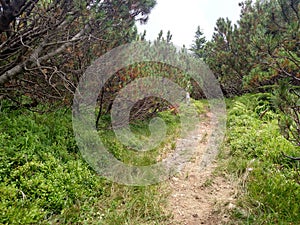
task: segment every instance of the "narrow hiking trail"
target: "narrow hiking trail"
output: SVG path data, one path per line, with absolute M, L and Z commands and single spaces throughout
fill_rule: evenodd
M 173 216 L 169 225 L 196 225 L 205 224 L 209 225 L 222 224 L 229 222 L 229 211 L 235 208 L 235 200 L 237 193 L 237 185 L 224 174 L 214 173 L 214 172 L 218 165 L 217 161 L 208 162 L 211 161 L 203 156 L 206 151 L 208 140 L 213 130 L 213 126 L 210 122 L 212 117 L 212 112 L 207 112 L 201 119 L 202 121 L 196 131 L 189 136 L 190 139 L 198 140 L 196 144 L 197 146 L 195 154 L 192 158 L 175 177 L 171 178 L 169 182 L 170 191 L 171 193 L 168 198 L 168 210 Z M 203 163 L 204 160 L 208 161 Z

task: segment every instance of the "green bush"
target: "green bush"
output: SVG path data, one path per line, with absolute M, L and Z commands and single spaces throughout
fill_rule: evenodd
M 159 185 L 144 187 L 128 187 L 112 183 L 96 174 L 82 158 L 76 144 L 72 131 L 71 111 L 63 109 L 42 114 L 32 112 L 24 109 L 15 111 L 8 110 L 9 103 L 1 102 L 0 108 L 0 224 L 123 224 L 146 224 L 150 221 L 162 225 L 167 218 L 162 209 L 166 194 Z M 110 132 L 106 132 L 105 141 L 117 154 L 123 154 L 124 148 L 115 139 Z M 140 125 L 139 129 L 144 129 L 145 125 Z
M 242 223 L 261 224 L 296 224 L 300 221 L 299 207 L 300 197 L 300 184 L 299 165 L 283 156 L 282 152 L 288 155 L 297 155 L 299 149 L 286 140 L 280 133 L 278 125 L 278 115 L 273 111 L 268 94 L 258 94 L 254 95 L 245 95 L 231 100 L 228 112 L 228 127 L 225 148 L 229 150 L 229 160 L 227 170 L 232 173 L 236 173 L 240 178 L 246 184 L 243 197 L 240 198 L 240 206 L 249 212 L 246 214 L 234 212 L 236 217 L 240 217 Z M 265 113 L 261 116 L 261 111 Z

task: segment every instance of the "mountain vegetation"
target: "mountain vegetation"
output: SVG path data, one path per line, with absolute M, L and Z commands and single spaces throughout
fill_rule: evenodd
M 146 41 L 146 31 L 139 35 L 135 23 L 146 23 L 156 0 L 0 0 L 0 224 L 168 224 L 171 215 L 165 211 L 167 195 L 164 183 L 143 187 L 129 187 L 112 182 L 98 175 L 83 159 L 75 140 L 72 128 L 72 112 L 73 98 L 80 81 L 85 76 L 85 72 L 95 60 L 121 45 L 141 41 L 145 42 L 145 48 L 135 50 L 136 54 L 148 51 L 148 47 L 162 44 L 172 55 L 172 59 L 178 67 L 159 62 L 147 61 L 131 64 L 115 72 L 99 90 L 95 112 L 95 127 L 109 151 L 119 160 L 132 165 L 149 165 L 157 162 L 162 156 L 174 150 L 180 127 L 180 116 L 181 106 L 151 95 L 133 104 L 129 117 L 131 130 L 146 139 L 150 133 L 149 126 L 155 116 L 163 120 L 168 124 L 167 137 L 158 147 L 135 157 L 130 149 L 119 142 L 112 129 L 111 114 L 113 103 L 122 89 L 140 78 L 151 77 L 160 78 L 165 77 L 177 84 L 185 92 L 191 93 L 191 102 L 201 114 L 207 110 L 207 98 L 199 84 L 180 68 L 186 56 L 202 61 L 209 66 L 219 82 L 228 108 L 226 136 L 219 157 L 224 172 L 235 176 L 240 182 L 241 191 L 237 206 L 230 214 L 231 224 L 299 224 L 300 176 L 299 169 L 300 149 L 300 0 L 246 0 L 239 3 L 241 11 L 239 20 L 235 24 L 227 18 L 218 18 L 212 38 L 208 40 L 199 25 L 196 29 L 193 44 L 188 48 L 176 49 L 172 42 L 172 34 L 161 31 L 154 42 Z M 164 54 L 146 53 L 165 58 Z M 146 91 L 150 86 L 145 84 L 142 89 Z M 129 54 L 128 61 L 134 57 Z
M 280 119 L 281 129 L 285 137 L 296 145 L 300 145 L 299 139 L 300 133 L 300 128 L 299 118 L 300 110 L 299 106 L 300 64 L 300 1 L 296 0 L 254 1 L 249 0 L 240 3 L 241 11 L 240 18 L 235 25 L 227 18 L 219 18 L 216 23 L 215 31 L 211 40 L 206 42 L 199 28 L 196 32 L 194 44 L 191 49 L 196 56 L 201 58 L 206 62 L 217 77 L 221 85 L 225 96 L 230 97 L 247 93 L 268 92 L 273 92 L 272 102 L 274 107 L 283 114 Z M 199 56 L 199 51 L 203 52 Z

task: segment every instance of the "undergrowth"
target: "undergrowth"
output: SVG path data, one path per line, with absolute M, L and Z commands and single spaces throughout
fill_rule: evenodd
M 238 207 L 234 210 L 232 215 L 237 224 L 300 224 L 300 179 L 299 166 L 298 162 L 292 161 L 284 156 L 283 153 L 287 155 L 295 156 L 299 155 L 299 149 L 286 140 L 280 133 L 278 125 L 278 118 L 279 114 L 272 106 L 272 98 L 270 94 L 264 93 L 265 94 L 246 95 L 228 100 L 227 134 L 223 150 L 220 155 L 226 162 L 226 169 L 228 173 L 235 174 L 239 177 L 241 190 L 241 196 L 238 201 Z
M 25 109 L 13 110 L 9 109 L 9 102 L 2 101 L 0 107 L 0 224 L 140 224 L 166 224 L 170 215 L 164 211 L 164 207 L 167 193 L 164 184 L 160 184 L 142 187 L 123 186 L 107 180 L 96 174 L 82 158 L 75 141 L 72 131 L 71 111 L 65 109 L 39 114 Z M 139 157 L 132 158 L 123 145 L 117 141 L 112 131 L 107 128 L 105 124 L 109 122 L 108 118 L 102 118 L 103 127 L 99 132 L 103 141 L 118 158 L 128 163 L 152 164 L 159 153 L 159 148 Z M 165 112 L 159 115 L 168 123 L 168 138 L 166 143 L 176 137 L 176 130 L 178 126 L 178 117 L 170 113 Z M 131 126 L 135 133 L 147 133 L 148 123 L 137 122 Z

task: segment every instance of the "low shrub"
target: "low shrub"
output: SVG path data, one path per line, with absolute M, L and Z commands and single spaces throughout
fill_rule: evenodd
M 242 197 L 239 200 L 240 207 L 245 209 L 234 213 L 236 220 L 240 220 L 241 223 L 262 224 L 297 224 L 300 220 L 299 208 L 300 196 L 300 183 L 299 164 L 285 157 L 282 153 L 289 155 L 295 155 L 299 154 L 299 149 L 286 140 L 281 134 L 278 125 L 278 114 L 274 111 L 270 102 L 269 94 L 264 94 L 246 95 L 233 99 L 229 101 L 228 119 L 226 141 L 223 151 L 228 152 L 228 158 L 227 169 L 229 173 L 234 173 L 239 177 L 244 188 Z M 241 213 L 246 210 L 247 213 Z

